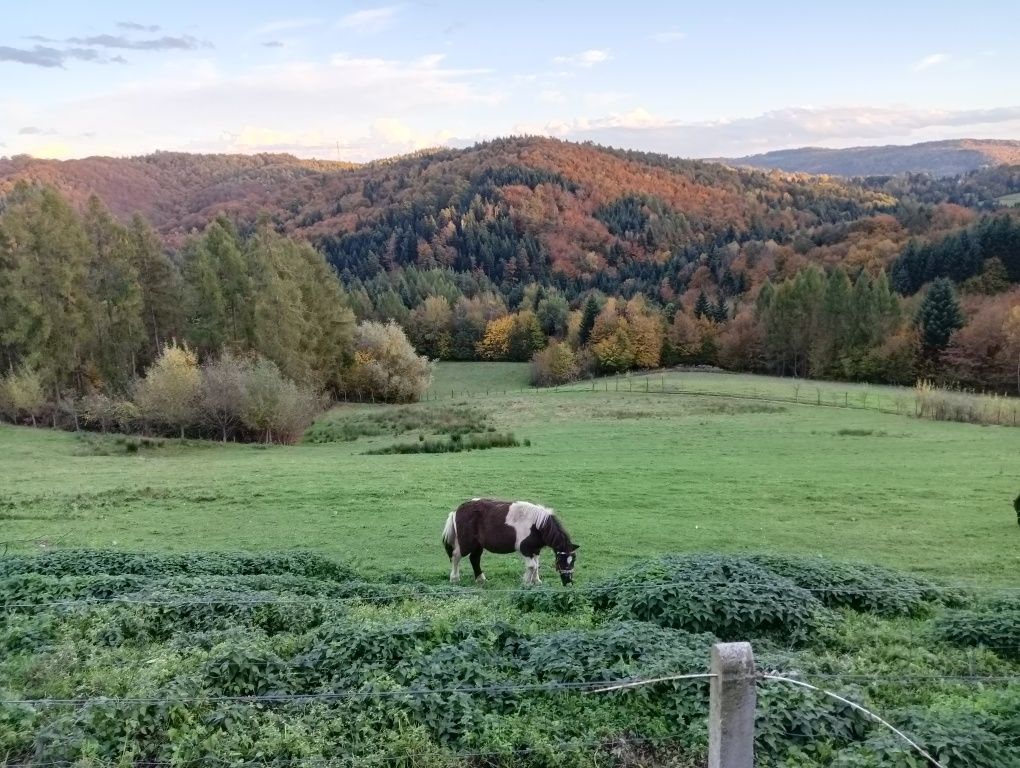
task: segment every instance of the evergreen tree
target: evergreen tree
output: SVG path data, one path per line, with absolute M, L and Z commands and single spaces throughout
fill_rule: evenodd
M 599 313 L 599 307 L 594 295 L 589 295 L 584 307 L 578 336 L 580 345 L 585 346 L 588 342 L 597 317 Z
M 948 344 L 953 332 L 963 326 L 963 316 L 951 283 L 947 278 L 939 278 L 934 281 L 926 294 L 918 312 L 917 321 L 921 334 L 921 342 L 924 353 L 931 360 L 936 359 Z
M 717 323 L 723 323 L 727 321 L 729 317 L 728 309 L 724 299 L 720 298 L 718 303 L 713 307 L 711 317 Z
M 713 313 L 712 305 L 707 296 L 704 290 L 701 290 L 697 298 L 694 310 L 694 314 L 696 318 L 712 317 Z

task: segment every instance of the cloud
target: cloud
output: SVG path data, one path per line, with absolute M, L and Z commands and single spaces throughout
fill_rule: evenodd
M 70 60 L 78 60 L 96 63 L 125 63 L 124 59 L 118 56 L 110 58 L 93 49 L 83 48 L 72 48 L 60 49 L 47 46 L 37 45 L 30 49 L 17 48 L 5 46 L 0 46 L 0 62 L 7 61 L 47 68 L 63 68 L 65 63 Z
M 545 89 L 539 92 L 538 97 L 539 100 L 546 103 L 559 103 L 565 101 L 565 96 L 561 91 L 554 89 Z
M 915 63 L 913 67 L 913 71 L 918 72 L 937 66 L 944 63 L 950 59 L 948 55 L 941 53 L 934 53 L 924 57 Z
M 263 41 L 262 46 L 270 48 L 280 48 L 284 47 L 284 43 L 276 40 L 264 42 Z
M 846 107 L 821 109 L 793 108 L 772 111 L 752 117 L 700 122 L 686 122 L 662 118 L 640 109 L 599 118 L 552 122 L 542 126 L 517 126 L 514 130 L 552 135 L 575 140 L 589 140 L 616 146 L 694 157 L 733 157 L 785 148 L 821 145 L 835 147 L 916 142 L 949 138 L 989 138 L 1020 134 L 1020 106 L 951 111 L 906 108 Z
M 574 66 L 588 68 L 600 63 L 602 63 L 610 59 L 610 52 L 606 49 L 590 49 L 571 56 L 558 56 L 553 59 L 554 63 L 561 64 L 566 64 Z
M 64 42 L 78 45 L 107 48 L 138 50 L 193 50 L 201 48 L 211 48 L 212 44 L 208 42 L 199 40 L 189 35 L 177 36 L 162 36 L 158 38 L 135 40 L 122 36 L 103 34 L 87 37 L 76 37 L 68 38 Z
M 131 22 L 117 22 L 116 27 L 129 31 L 136 31 L 154 33 L 160 31 L 161 27 L 158 25 L 147 25 Z
M 18 131 L 18 135 L 24 136 L 27 135 L 55 135 L 56 131 L 51 129 L 49 130 L 45 130 L 35 126 L 27 126 L 22 128 Z
M 335 26 L 339 29 L 345 29 L 354 31 L 360 34 L 375 34 L 387 28 L 393 21 L 398 9 L 395 5 L 353 12 L 341 18 Z
M 452 68 L 438 54 L 404 60 L 339 55 L 324 63 L 292 61 L 265 64 L 247 71 L 226 73 L 209 63 L 192 62 L 186 67 L 162 70 L 160 76 L 124 82 L 103 93 L 54 102 L 44 109 L 35 109 L 21 117 L 20 125 L 61 125 L 61 136 L 77 156 L 97 154 L 129 155 L 150 152 L 158 149 L 203 152 L 285 152 L 336 159 L 338 142 L 343 159 L 367 160 L 446 143 L 456 127 L 450 116 L 490 115 L 503 97 L 486 70 Z M 42 136 L 20 136 L 12 150 L 41 156 Z M 82 134 L 102 128 L 99 138 L 87 139 Z
M 687 37 L 687 33 L 678 31 L 667 31 L 657 33 L 651 36 L 651 39 L 656 42 L 662 44 L 666 44 L 676 42 Z

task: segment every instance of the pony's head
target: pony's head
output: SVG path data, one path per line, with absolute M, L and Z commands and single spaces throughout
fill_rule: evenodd
M 568 585 L 572 584 L 573 579 L 572 575 L 577 562 L 577 551 L 580 545 L 570 544 L 563 550 L 557 550 L 556 553 L 555 567 L 560 576 L 563 585 Z

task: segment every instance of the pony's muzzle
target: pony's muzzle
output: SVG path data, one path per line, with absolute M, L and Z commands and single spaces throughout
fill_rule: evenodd
M 563 586 L 572 585 L 573 581 L 572 576 L 572 571 L 560 571 L 559 573 Z

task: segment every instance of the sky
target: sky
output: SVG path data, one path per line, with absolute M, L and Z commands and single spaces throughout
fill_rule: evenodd
M 303 157 L 363 161 L 435 146 L 461 146 L 507 134 L 539 134 L 691 157 L 730 157 L 804 145 L 837 147 L 970 137 L 1020 139 L 1020 48 L 1015 41 L 1020 22 L 1020 2 L 785 2 L 616 2 L 553 0 L 498 3 L 435 0 L 396 2 L 215 2 L 133 3 L 97 0 L 93 2 L 18 2 L 5 7 L 0 36 L 0 157 L 21 154 L 58 158 L 136 155 L 160 150 L 198 152 L 288 152 Z

